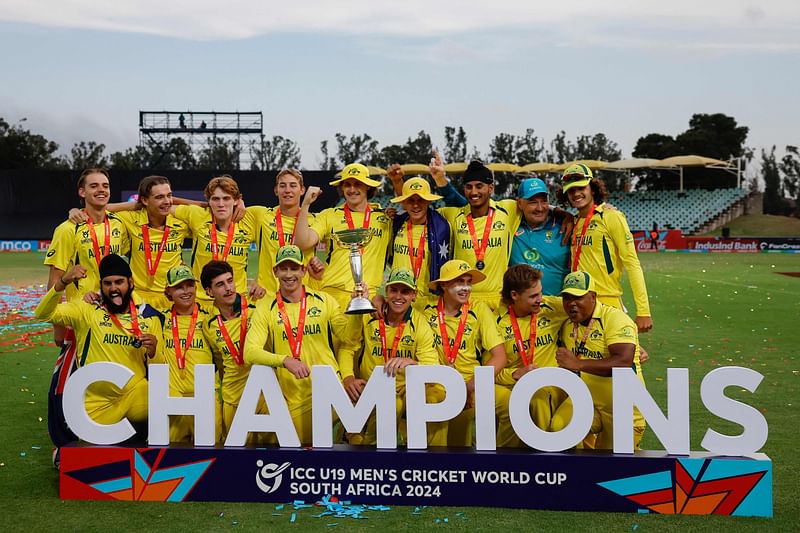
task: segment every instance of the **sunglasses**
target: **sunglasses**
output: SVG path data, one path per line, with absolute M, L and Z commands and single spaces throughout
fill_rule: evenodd
M 569 174 L 562 177 L 562 181 L 563 183 L 567 183 L 589 179 L 587 176 L 581 173 L 575 173 L 573 174 Z

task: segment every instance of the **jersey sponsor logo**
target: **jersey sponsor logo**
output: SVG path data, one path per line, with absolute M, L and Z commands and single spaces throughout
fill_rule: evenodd
M 524 251 L 523 256 L 527 262 L 532 263 L 538 263 L 540 260 L 540 254 L 538 250 L 534 248 L 532 248 Z
M 56 250 L 54 249 L 49 249 L 47 253 L 47 257 L 52 257 L 56 252 Z
M 634 338 L 634 334 L 633 329 L 631 326 L 624 326 L 621 331 L 620 335 L 627 338 Z

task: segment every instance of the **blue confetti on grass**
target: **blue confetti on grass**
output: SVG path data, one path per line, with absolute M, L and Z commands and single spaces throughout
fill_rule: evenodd
M 291 515 L 290 521 L 291 523 L 295 523 L 296 522 L 297 514 L 293 512 Z

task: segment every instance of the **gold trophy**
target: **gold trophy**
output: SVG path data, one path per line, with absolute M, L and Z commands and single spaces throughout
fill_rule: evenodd
M 334 239 L 340 246 L 349 248 L 350 252 L 349 256 L 352 276 L 357 287 L 363 280 L 362 250 L 369 242 L 373 236 L 372 230 L 367 228 L 356 228 L 335 232 L 333 235 Z M 345 312 L 347 314 L 363 314 L 375 312 L 376 310 L 369 299 L 364 296 L 352 298 Z

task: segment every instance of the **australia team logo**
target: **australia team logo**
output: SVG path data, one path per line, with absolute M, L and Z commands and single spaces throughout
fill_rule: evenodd
M 260 459 L 255 463 L 258 468 L 255 479 L 257 487 L 266 494 L 272 493 L 278 490 L 282 482 L 282 474 L 290 465 L 289 461 L 279 465 L 272 463 L 263 464 L 265 463 Z

